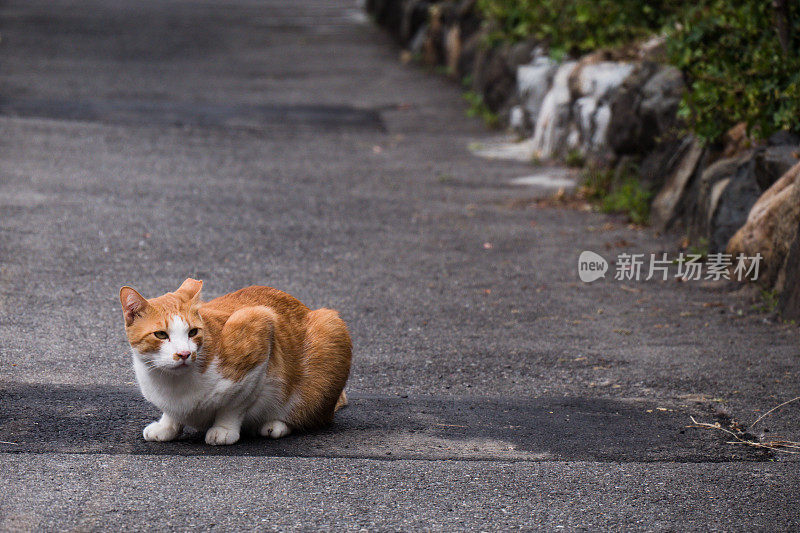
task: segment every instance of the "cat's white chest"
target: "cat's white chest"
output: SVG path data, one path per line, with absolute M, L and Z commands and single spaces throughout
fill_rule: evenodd
M 147 400 L 182 424 L 203 430 L 211 426 L 218 415 L 225 412 L 239 413 L 242 417 L 245 425 L 257 424 L 284 410 L 281 404 L 279 390 L 268 378 L 264 368 L 252 372 L 242 380 L 235 382 L 221 376 L 213 363 L 205 372 L 201 373 L 194 369 L 187 369 L 185 374 L 167 374 L 149 369 L 134 355 L 134 367 L 141 392 Z

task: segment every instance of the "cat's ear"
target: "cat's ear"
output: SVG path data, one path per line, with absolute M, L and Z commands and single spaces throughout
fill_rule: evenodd
M 182 284 L 176 292 L 181 294 L 190 300 L 194 300 L 198 298 L 203 285 L 202 281 L 193 279 L 188 277 Z
M 125 286 L 120 289 L 119 295 L 126 326 L 130 326 L 132 324 L 136 317 L 140 316 L 149 305 L 146 299 L 140 295 L 137 291 L 130 287 Z

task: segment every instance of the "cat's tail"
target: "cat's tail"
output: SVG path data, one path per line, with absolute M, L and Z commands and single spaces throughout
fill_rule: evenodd
M 346 394 L 344 390 L 343 389 L 339 397 L 335 406 L 334 411 L 335 412 L 347 406 L 348 404 L 348 400 Z

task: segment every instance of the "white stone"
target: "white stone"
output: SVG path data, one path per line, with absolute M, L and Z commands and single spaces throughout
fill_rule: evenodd
M 623 82 L 633 71 L 634 65 L 630 63 L 618 62 L 602 62 L 594 64 L 590 64 L 583 66 L 578 74 L 578 87 L 582 95 L 593 96 L 599 100 L 607 97 L 611 91 L 620 86 Z
M 575 114 L 577 118 L 577 122 L 579 137 L 577 144 L 580 146 L 581 142 L 591 138 L 594 127 L 594 116 L 597 109 L 597 99 L 591 96 L 585 96 L 576 100 L 574 104 Z
M 568 178 L 563 172 L 553 171 L 515 178 L 511 180 L 511 184 L 525 186 L 533 186 L 551 189 L 567 189 L 574 188 L 576 184 L 575 180 Z
M 577 74 L 578 88 L 582 96 L 575 101 L 574 110 L 580 135 L 579 145 L 583 151 L 603 151 L 607 144 L 608 128 L 611 117 L 611 110 L 608 104 L 608 100 L 613 93 L 633 71 L 634 65 L 630 63 L 618 62 L 601 62 L 583 66 Z
M 536 124 L 532 143 L 534 152 L 539 157 L 544 158 L 552 156 L 560 144 L 564 142 L 568 134 L 568 124 L 570 116 L 569 108 L 570 102 L 569 78 L 577 65 L 576 61 L 568 61 L 559 66 L 553 78 L 552 86 L 543 99 Z
M 525 112 L 523 108 L 518 105 L 514 105 L 510 111 L 509 120 L 509 126 L 513 129 L 518 131 L 522 131 L 526 129 L 525 118 Z
M 535 125 L 537 119 L 541 108 L 542 102 L 550 87 L 554 74 L 557 69 L 557 63 L 548 57 L 544 56 L 537 56 L 531 64 L 519 66 L 517 70 L 517 90 L 521 100 L 530 117 L 531 125 Z
M 606 103 L 605 103 L 596 110 L 594 117 L 594 133 L 591 139 L 591 149 L 596 150 L 604 148 L 607 144 L 608 129 L 611 118 L 611 107 Z
M 580 145 L 580 133 L 578 129 L 573 125 L 570 130 L 569 134 L 566 141 L 567 147 L 569 149 L 577 149 Z
M 469 149 L 476 156 L 488 159 L 493 159 L 508 160 L 526 162 L 531 162 L 534 155 L 531 140 L 518 141 L 511 138 L 501 138 L 503 139 L 470 144 Z

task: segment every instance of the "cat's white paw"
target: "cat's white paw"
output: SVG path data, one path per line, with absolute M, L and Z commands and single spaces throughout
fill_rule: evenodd
M 267 436 L 271 438 L 276 439 L 283 437 L 287 435 L 292 431 L 290 429 L 284 422 L 277 420 L 266 423 L 262 426 L 259 433 L 263 436 Z
M 143 436 L 146 441 L 156 441 L 161 442 L 174 440 L 176 438 L 180 435 L 182 428 L 176 425 L 164 423 L 160 421 L 156 421 L 146 426 L 143 431 Z
M 230 445 L 236 443 L 240 437 L 240 433 L 238 430 L 230 429 L 220 426 L 214 426 L 207 431 L 205 435 L 205 442 L 210 445 Z

